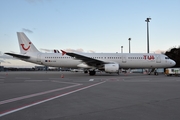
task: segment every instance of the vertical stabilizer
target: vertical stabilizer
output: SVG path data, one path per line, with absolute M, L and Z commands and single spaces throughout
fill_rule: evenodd
M 17 32 L 18 39 L 19 43 L 20 51 L 21 54 L 25 54 L 29 52 L 39 52 L 35 46 L 33 44 L 23 32 Z

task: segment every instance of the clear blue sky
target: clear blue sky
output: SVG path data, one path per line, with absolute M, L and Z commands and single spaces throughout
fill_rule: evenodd
M 0 3 L 0 50 L 1 54 L 11 51 L 17 53 L 19 52 L 18 42 L 16 32 L 24 32 L 35 45 L 39 49 L 81 49 L 85 52 L 93 51 L 98 52 L 120 52 L 120 46 L 124 46 L 124 52 L 128 52 L 129 49 L 128 38 L 131 38 L 131 53 L 147 52 L 146 24 L 145 19 L 150 16 L 152 19 L 149 24 L 150 29 L 150 52 L 155 52 L 159 50 L 165 51 L 173 47 L 180 47 L 180 31 L 179 33 L 180 25 L 180 0 L 109 0 L 1 0 Z M 8 64 L 7 60 L 1 58 L 1 62 Z

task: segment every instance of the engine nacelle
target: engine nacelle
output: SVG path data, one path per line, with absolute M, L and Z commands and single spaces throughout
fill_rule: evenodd
M 119 70 L 119 64 L 118 64 L 112 63 L 114 64 L 105 64 L 104 67 L 105 68 L 105 72 L 113 73 L 117 73 Z

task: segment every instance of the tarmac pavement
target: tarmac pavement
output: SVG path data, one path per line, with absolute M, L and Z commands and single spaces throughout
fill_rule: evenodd
M 139 73 L 131 73 L 118 75 L 114 74 L 99 73 L 95 76 L 90 76 L 81 72 L 7 72 L 0 72 L 0 120 L 180 120 L 180 77 L 168 77 L 162 74 L 157 76 L 153 75 L 147 75 Z

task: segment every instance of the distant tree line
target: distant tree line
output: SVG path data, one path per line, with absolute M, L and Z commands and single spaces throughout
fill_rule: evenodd
M 171 59 L 173 59 L 176 63 L 177 64 L 173 67 L 180 67 L 180 46 L 177 48 L 173 48 L 168 51 L 165 52 L 165 56 L 166 55 Z

